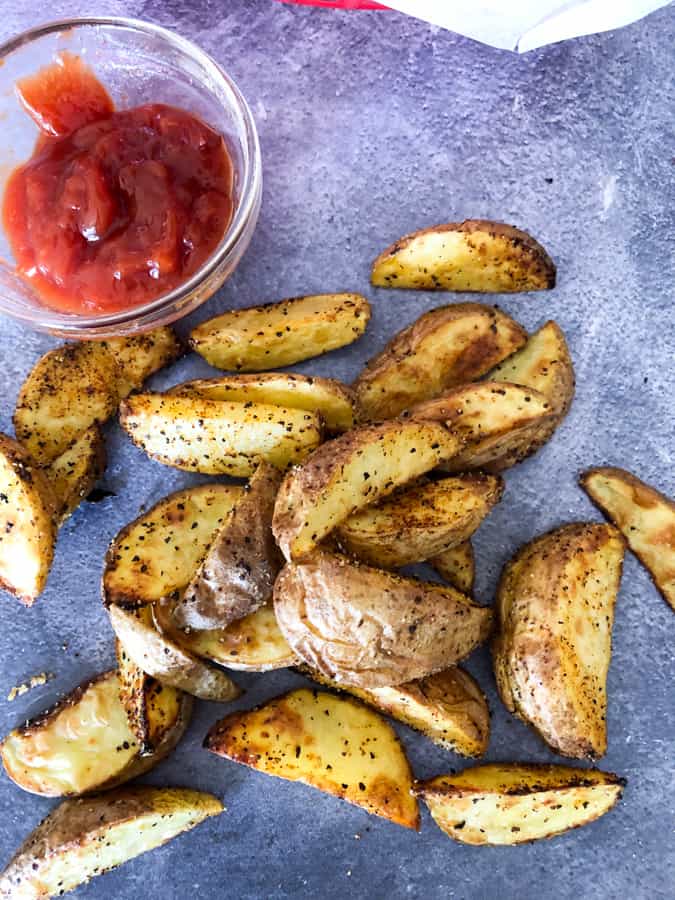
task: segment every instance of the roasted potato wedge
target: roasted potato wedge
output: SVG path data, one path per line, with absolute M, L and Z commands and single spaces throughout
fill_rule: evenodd
M 120 641 L 115 639 L 115 650 L 118 667 L 117 673 L 120 685 L 120 699 L 126 713 L 129 726 L 138 744 L 140 754 L 144 756 L 153 753 L 164 735 L 156 716 L 152 716 L 152 706 L 157 695 L 163 691 L 162 684 L 139 668 L 126 652 Z
M 675 611 L 675 502 L 624 469 L 610 467 L 592 468 L 581 475 L 580 483 L 591 499 L 622 533 L 632 551 L 647 569 L 665 600 Z
M 125 652 L 137 666 L 163 684 L 182 690 L 201 699 L 219 702 L 227 702 L 239 696 L 241 692 L 237 686 L 224 672 L 211 666 L 164 635 L 155 627 L 151 609 L 147 606 L 128 611 L 112 604 L 108 609 L 111 625 Z
M 624 550 L 624 543 L 619 532 L 611 525 L 575 523 L 544 535 L 524 546 L 504 569 L 497 594 L 499 629 L 493 645 L 495 674 L 500 695 L 508 709 L 533 726 L 553 749 L 562 755 L 577 758 L 602 756 L 606 749 L 606 680 L 611 654 L 611 635 L 615 602 L 619 587 Z
M 386 568 L 396 568 L 422 561 L 466 540 L 473 534 L 490 510 L 502 497 L 504 486 L 501 477 L 482 473 L 470 473 L 431 482 L 422 486 L 402 490 L 352 515 L 337 527 L 336 534 L 339 543 L 344 550 L 370 565 Z
M 216 368 L 244 372 L 257 372 L 288 366 L 352 343 L 363 334 L 370 318 L 370 306 L 365 297 L 356 293 L 314 295 L 294 298 L 262 306 L 229 311 L 196 327 L 190 334 L 190 346 Z
M 317 550 L 298 564 L 288 563 L 277 579 L 274 594 L 274 607 L 279 627 L 296 655 L 313 669 L 341 684 L 367 688 L 396 685 L 443 670 L 461 660 L 487 637 L 492 623 L 491 609 L 477 606 L 461 593 L 451 588 L 403 577 L 352 562 L 345 557 Z
M 20 848 L 0 877 L 0 897 L 17 900 L 39 900 L 59 896 L 139 855 L 163 844 L 179 834 L 222 812 L 222 804 L 213 795 L 186 789 L 138 786 L 90 797 L 66 800 L 48 815 Z
M 460 223 L 450 223 L 429 228 L 404 236 L 389 247 L 373 262 L 371 280 L 375 286 L 428 290 L 464 291 L 494 293 L 518 292 L 549 289 L 555 286 L 556 272 L 555 265 L 543 247 L 527 233 L 510 225 L 484 220 L 466 220 Z
M 134 395 L 120 405 L 120 423 L 138 447 L 143 450 L 153 459 L 176 468 L 208 474 L 226 474 L 239 477 L 250 477 L 261 458 L 281 469 L 301 461 L 322 441 L 322 420 L 317 413 L 268 405 L 206 400 L 202 398 L 147 393 Z
M 121 530 L 111 544 L 107 554 L 102 583 L 104 603 L 128 607 L 143 605 L 175 595 L 186 587 L 231 510 L 243 494 L 243 489 L 236 486 L 217 484 L 208 484 L 189 488 L 170 494 Z
M 242 374 L 210 379 L 195 380 L 174 386 L 167 393 L 171 395 L 197 396 L 212 400 L 272 405 L 320 413 L 328 430 L 332 432 L 343 432 L 354 426 L 355 397 L 352 390 L 341 382 L 333 379 L 287 373 L 268 372 L 259 374 Z
M 465 671 L 457 666 L 424 678 L 408 682 L 394 687 L 364 688 L 347 687 L 337 683 L 306 666 L 302 666 L 300 671 L 320 684 L 350 693 L 359 699 L 423 734 L 436 744 L 453 752 L 469 757 L 478 757 L 483 755 L 487 749 L 490 731 L 490 716 L 486 699 L 476 681 Z
M 528 335 L 525 329 L 507 315 L 496 308 L 476 303 L 458 303 L 429 311 L 397 334 L 378 355 L 369 362 L 354 384 L 357 400 L 362 417 L 369 420 L 392 418 L 419 402 L 437 397 L 452 387 L 476 380 L 525 344 Z
M 439 466 L 446 471 L 459 472 L 480 468 L 490 472 L 498 472 L 519 462 L 540 445 L 542 435 L 550 432 L 550 424 L 554 416 L 547 398 L 536 390 L 515 384 L 485 381 L 459 387 L 437 399 L 420 404 L 410 410 L 410 417 L 422 421 L 439 421 L 457 433 L 464 442 L 464 448 L 449 460 Z
M 284 561 L 275 543 L 271 527 L 275 501 L 282 476 L 278 469 L 263 461 L 256 470 L 242 496 L 230 512 L 187 588 L 174 606 L 173 615 L 175 625 L 184 630 L 198 629 L 203 630 L 222 628 L 252 613 L 271 600 L 274 583 Z
M 474 588 L 475 570 L 475 564 L 472 543 L 468 540 L 436 555 L 427 561 L 448 584 L 467 595 L 471 596 Z
M 0 755 L 7 774 L 18 786 L 29 792 L 46 796 L 64 796 L 85 793 L 118 785 L 151 769 L 174 748 L 188 724 L 192 708 L 192 699 L 173 689 L 159 686 L 148 694 L 147 712 L 149 737 L 155 749 L 151 755 L 144 755 L 130 727 L 125 709 L 120 698 L 120 682 L 117 671 L 113 670 L 90 679 L 46 713 L 12 731 L 0 744 Z
M 57 500 L 45 475 L 34 463 L 24 448 L 10 437 L 0 434 L 0 588 L 11 593 L 27 606 L 31 605 L 44 588 L 52 562 L 56 537 L 55 515 Z
M 157 371 L 172 363 L 182 355 L 183 348 L 174 331 L 169 326 L 163 326 L 148 332 L 133 336 L 109 339 L 104 344 L 115 359 L 119 370 L 118 381 L 118 391 L 121 398 L 128 396 L 132 391 L 140 389 L 147 378 Z
M 410 421 L 404 422 L 392 420 L 379 425 L 357 428 L 322 446 L 301 466 L 288 472 L 277 497 L 273 522 L 273 532 L 286 559 L 297 559 L 309 552 L 327 535 L 351 515 L 457 454 L 462 446 L 461 438 L 452 434 L 439 423 Z
M 66 520 L 87 496 L 104 473 L 106 464 L 106 451 L 104 438 L 99 425 L 92 425 L 77 438 L 71 446 L 46 467 L 45 474 L 51 485 L 57 501 L 56 518 L 61 523 Z
M 352 699 L 323 692 L 300 689 L 272 700 L 257 709 L 233 713 L 213 726 L 205 741 L 205 747 L 215 753 L 271 775 L 307 784 L 346 800 L 375 814 L 412 829 L 419 828 L 419 812 L 417 802 L 411 795 L 412 773 L 403 749 L 391 726 L 376 713 Z
M 550 837 L 592 822 L 610 810 L 620 799 L 626 781 L 614 775 L 591 769 L 580 769 L 556 765 L 492 764 L 467 769 L 457 774 L 437 777 L 417 785 L 415 791 L 425 802 L 438 826 L 449 836 L 460 842 L 473 845 L 513 845 Z

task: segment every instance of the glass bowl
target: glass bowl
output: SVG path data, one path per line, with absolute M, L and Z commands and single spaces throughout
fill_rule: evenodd
M 234 168 L 234 211 L 231 224 L 214 252 L 185 283 L 153 300 L 127 310 L 92 315 L 63 313 L 46 307 L 23 279 L 16 275 L 12 256 L 4 231 L 0 235 L 0 312 L 25 322 L 33 328 L 69 338 L 94 339 L 131 334 L 171 322 L 189 313 L 210 297 L 232 273 L 250 242 L 260 209 L 262 181 L 260 150 L 256 128 L 250 109 L 234 81 L 209 55 L 187 40 L 159 26 L 127 18 L 99 17 L 58 21 L 26 31 L 0 47 L 0 115 L 4 137 L 0 149 L 0 194 L 4 194 L 5 185 L 13 169 L 31 156 L 38 131 L 16 98 L 14 87 L 17 79 L 34 73 L 65 49 L 79 56 L 96 72 L 118 108 L 127 108 L 150 102 L 164 103 L 188 109 L 224 135 Z

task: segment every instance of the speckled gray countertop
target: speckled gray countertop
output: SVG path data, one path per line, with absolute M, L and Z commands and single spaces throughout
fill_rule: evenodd
M 554 292 L 498 298 L 501 305 L 531 330 L 553 316 L 566 331 L 577 368 L 578 396 L 565 425 L 536 457 L 507 473 L 507 494 L 476 535 L 479 598 L 490 603 L 501 566 L 523 541 L 565 521 L 598 517 L 575 481 L 580 468 L 603 463 L 624 465 L 673 495 L 673 304 L 675 173 L 674 6 L 623 30 L 556 45 L 521 57 L 485 47 L 393 13 L 347 13 L 286 7 L 267 0 L 162 0 L 92 3 L 56 0 L 47 7 L 4 0 L 0 28 L 2 39 L 45 18 L 97 12 L 136 15 L 176 28 L 211 52 L 237 78 L 257 117 L 265 166 L 264 202 L 259 227 L 241 266 L 225 288 L 193 317 L 195 322 L 224 308 L 316 291 L 351 290 L 366 292 L 375 306 L 371 328 L 361 342 L 297 368 L 349 380 L 396 329 L 450 297 L 369 289 L 369 260 L 389 242 L 413 228 L 465 217 L 490 217 L 524 226 L 546 245 L 558 264 L 559 282 Z M 79 890 L 79 898 L 389 898 L 675 898 L 674 617 L 634 558 L 628 554 L 617 610 L 609 685 L 609 750 L 601 765 L 629 778 L 624 800 L 610 815 L 577 832 L 523 848 L 470 848 L 451 842 L 425 813 L 418 836 L 308 788 L 266 777 L 202 751 L 201 738 L 225 708 L 201 703 L 182 745 L 146 780 L 209 789 L 223 798 L 228 813 Z M 1 598 L 0 731 L 5 732 L 114 660 L 111 633 L 99 599 L 101 561 L 110 538 L 140 510 L 192 478 L 148 460 L 113 425 L 109 429 L 110 466 L 104 483 L 116 496 L 82 507 L 62 530 L 48 589 L 29 611 L 7 596 Z M 479 650 L 468 664 L 488 694 L 494 717 L 489 760 L 554 760 L 542 743 L 499 705 L 486 653 Z M 16 391 L 35 359 L 55 342 L 7 321 L 0 322 L 0 430 L 9 431 Z M 0 777 L 0 857 L 4 861 L 53 804 L 17 789 L 3 773 Z M 399 730 L 418 776 L 427 777 L 465 764 L 401 726 Z M 237 678 L 248 689 L 239 706 L 252 705 L 300 681 L 297 675 L 284 672 Z M 192 355 L 154 380 L 160 387 L 208 372 L 206 363 Z M 9 704 L 3 700 L 12 686 L 43 670 L 56 679 Z

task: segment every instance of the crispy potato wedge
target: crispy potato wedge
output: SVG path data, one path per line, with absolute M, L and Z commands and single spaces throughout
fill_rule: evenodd
M 647 569 L 665 600 L 675 611 L 675 502 L 624 469 L 610 467 L 592 468 L 581 475 L 580 483 L 591 499 L 622 533 L 632 551 Z
M 87 496 L 104 473 L 106 465 L 106 450 L 104 438 L 99 425 L 92 425 L 77 438 L 71 446 L 46 467 L 45 474 L 56 496 L 57 507 L 56 518 L 61 523 L 66 520 Z
M 190 334 L 190 346 L 216 368 L 244 372 L 257 372 L 284 367 L 350 344 L 363 334 L 370 318 L 370 306 L 365 297 L 356 293 L 313 295 L 293 298 L 262 306 L 229 311 L 196 327 Z
M 590 769 L 580 769 L 558 765 L 492 764 L 467 769 L 457 774 L 437 777 L 417 785 L 415 791 L 425 802 L 438 826 L 449 836 L 460 842 L 473 845 L 513 845 L 550 837 L 592 822 L 610 810 L 621 797 L 625 781 L 612 774 Z
M 473 534 L 493 506 L 501 500 L 505 485 L 500 477 L 481 473 L 469 473 L 432 482 L 422 486 L 402 490 L 352 515 L 337 527 L 336 534 L 339 543 L 344 550 L 370 565 L 385 568 L 396 568 L 422 561 L 466 540 Z
M 162 693 L 163 687 L 160 682 L 150 676 L 137 666 L 125 650 L 120 641 L 115 639 L 115 650 L 118 667 L 117 673 L 120 685 L 120 700 L 126 713 L 129 726 L 138 744 L 139 752 L 142 756 L 154 753 L 157 745 L 163 739 L 165 730 L 156 716 L 152 716 L 152 708 L 158 694 Z M 177 690 L 170 693 L 179 696 Z
M 507 315 L 496 308 L 476 303 L 458 303 L 429 311 L 397 334 L 376 357 L 369 362 L 354 384 L 357 400 L 362 418 L 370 420 L 392 418 L 419 402 L 437 397 L 452 387 L 476 380 L 525 344 L 528 335 L 525 329 Z
M 428 562 L 447 583 L 458 590 L 469 596 L 473 594 L 475 575 L 475 563 L 472 543 L 468 540 L 458 545 L 450 548 L 430 558 Z
M 548 433 L 553 415 L 548 399 L 536 390 L 515 384 L 485 381 L 461 386 L 436 399 L 418 405 L 410 410 L 409 416 L 417 420 L 442 422 L 461 437 L 465 444 L 464 448 L 449 460 L 439 466 L 446 471 L 459 472 L 480 468 L 490 472 L 498 472 L 519 462 L 540 444 L 542 434 Z
M 575 523 L 544 535 L 524 546 L 504 569 L 497 594 L 499 629 L 493 645 L 493 658 L 498 690 L 507 708 L 532 725 L 557 753 L 575 758 L 599 757 L 606 751 L 606 680 L 611 654 L 611 635 L 615 603 L 621 577 L 624 543 L 619 532 L 611 525 Z
M 133 336 L 105 340 L 105 345 L 115 359 L 119 370 L 118 381 L 119 398 L 127 397 L 133 390 L 138 390 L 149 376 L 173 362 L 183 354 L 183 348 L 172 328 L 163 326 L 148 332 Z
M 404 236 L 389 247 L 373 262 L 370 281 L 376 286 L 428 290 L 464 291 L 494 293 L 517 292 L 549 289 L 555 286 L 556 272 L 555 265 L 543 247 L 527 233 L 510 225 L 484 220 L 466 220 L 460 223 L 450 223 L 429 228 Z
M 282 469 L 305 458 L 322 440 L 322 420 L 317 413 L 268 405 L 206 400 L 202 398 L 154 394 L 137 394 L 122 402 L 120 409 L 120 423 L 138 447 L 143 450 L 153 459 L 176 468 L 208 474 L 226 474 L 239 477 L 250 477 L 261 459 Z
M 176 688 L 201 699 L 219 702 L 228 702 L 239 696 L 241 692 L 237 685 L 222 671 L 211 666 L 164 635 L 155 627 L 151 608 L 147 606 L 128 611 L 112 604 L 108 609 L 111 625 L 125 652 L 137 666 L 163 684 Z
M 57 500 L 45 475 L 34 463 L 24 448 L 10 437 L 0 434 L 0 588 L 11 593 L 27 606 L 32 604 L 44 588 L 52 562 L 56 537 L 55 515 Z
M 275 579 L 282 566 L 283 559 L 275 543 L 271 528 L 275 500 L 282 478 L 281 473 L 272 465 L 262 462 L 256 470 L 242 496 L 230 512 L 187 588 L 174 606 L 173 617 L 175 624 L 183 630 L 225 628 L 230 624 L 254 612 L 271 599 Z
M 208 750 L 271 775 L 307 784 L 343 799 L 396 823 L 415 830 L 419 828 L 419 812 L 417 802 L 411 795 L 412 773 L 403 749 L 391 726 L 376 713 L 352 699 L 323 692 L 300 689 L 272 700 L 257 709 L 233 713 L 214 725 L 203 743 Z
M 330 532 L 355 512 L 383 497 L 458 453 L 461 447 L 461 439 L 436 422 L 393 421 L 357 428 L 322 446 L 301 466 L 288 472 L 277 497 L 273 521 L 273 532 L 286 559 L 297 559 L 309 552 Z
M 222 812 L 222 804 L 213 795 L 186 789 L 138 786 L 96 796 L 66 800 L 48 815 L 20 848 L 0 877 L 0 897 L 17 900 L 38 900 L 61 895 L 135 857 L 159 846 L 181 833 Z
M 313 669 L 341 684 L 366 688 L 396 685 L 446 669 L 466 656 L 487 637 L 492 623 L 492 610 L 474 604 L 461 593 L 451 588 L 403 577 L 355 563 L 342 556 L 318 550 L 299 564 L 288 563 L 277 579 L 274 594 L 274 607 L 279 627 L 296 655 Z
M 332 379 L 288 373 L 267 372 L 258 374 L 243 374 L 190 381 L 175 386 L 166 393 L 171 395 L 198 396 L 211 400 L 272 405 L 320 413 L 328 430 L 332 432 L 343 432 L 354 426 L 355 397 L 352 390 L 342 382 Z
M 131 729 L 120 696 L 120 682 L 117 671 L 113 670 L 90 679 L 44 714 L 12 731 L 0 744 L 0 754 L 7 774 L 21 789 L 45 796 L 64 796 L 85 793 L 118 785 L 151 769 L 173 749 L 185 731 L 191 715 L 192 699 L 172 689 L 160 685 L 147 695 L 148 734 L 156 751 L 145 756 Z
M 468 757 L 481 757 L 487 749 L 490 731 L 490 717 L 486 698 L 475 680 L 461 668 L 453 667 L 424 678 L 408 682 L 394 687 L 360 688 L 344 686 L 303 665 L 299 671 L 320 684 L 350 693 L 362 701 L 421 733 L 443 748 Z
M 228 515 L 243 493 L 241 487 L 218 484 L 208 484 L 189 488 L 170 494 L 121 530 L 111 544 L 107 553 L 102 583 L 104 603 L 127 607 L 143 605 L 175 595 L 186 587 Z
M 172 621 L 172 611 L 175 601 L 155 603 L 153 610 L 156 624 L 160 631 L 192 653 L 234 670 L 261 672 L 292 666 L 297 659 L 278 627 L 272 603 L 265 604 L 253 613 L 223 629 L 183 632 L 176 628 Z

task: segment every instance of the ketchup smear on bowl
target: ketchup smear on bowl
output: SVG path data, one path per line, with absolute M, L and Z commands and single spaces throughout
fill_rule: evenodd
M 233 166 L 222 136 L 194 115 L 169 105 L 149 104 L 117 112 L 106 90 L 79 57 L 64 52 L 50 65 L 17 83 L 18 97 L 41 131 L 32 157 L 12 173 L 4 195 L 3 222 L 18 271 L 47 306 L 66 312 L 85 314 L 120 311 L 142 305 L 181 285 L 205 262 L 222 239 L 233 215 Z

